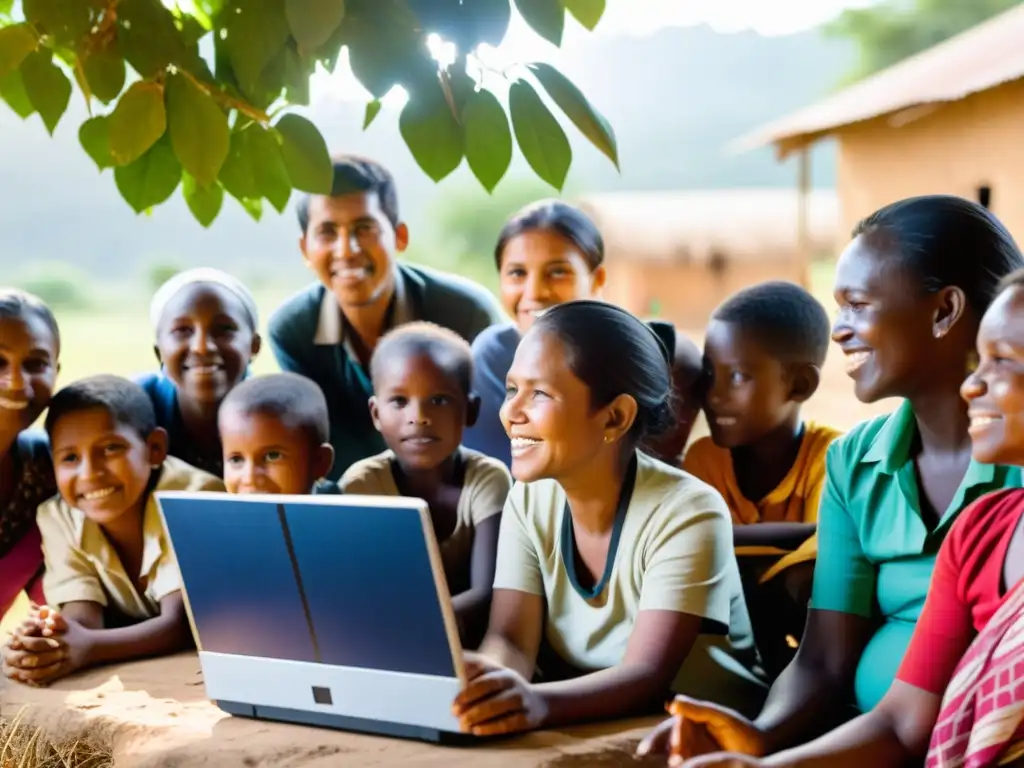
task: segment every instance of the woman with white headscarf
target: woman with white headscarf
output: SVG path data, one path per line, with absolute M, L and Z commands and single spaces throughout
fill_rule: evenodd
M 155 351 L 161 371 L 135 378 L 152 400 L 160 426 L 167 430 L 170 438 L 170 453 L 194 466 L 223 477 L 223 462 L 217 426 L 217 413 L 224 396 L 246 376 L 250 362 L 260 349 L 257 306 L 251 292 L 237 279 L 216 269 L 198 268 L 179 273 L 163 284 L 153 297 L 149 316 L 155 333 Z

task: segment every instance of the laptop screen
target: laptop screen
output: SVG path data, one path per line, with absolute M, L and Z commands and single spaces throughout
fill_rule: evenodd
M 192 615 L 204 651 L 449 677 L 456 676 L 441 600 L 448 600 L 444 581 L 436 586 L 418 501 L 354 496 L 316 497 L 249 497 L 212 493 L 157 493 L 187 592 Z

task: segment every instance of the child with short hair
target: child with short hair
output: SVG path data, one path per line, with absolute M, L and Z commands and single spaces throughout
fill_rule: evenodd
M 23 590 L 33 601 L 42 602 L 42 573 L 43 559 L 36 517 L 37 506 L 57 493 L 46 435 L 29 428 L 47 407 L 52 396 L 59 367 L 60 337 L 56 321 L 50 309 L 37 297 L 19 290 L 1 289 L 0 294 L 0 619 L 4 616 Z
M 388 447 L 387 451 L 351 465 L 339 482 L 343 493 L 419 497 L 428 503 L 444 565 L 445 573 L 464 644 L 474 648 L 486 625 L 495 567 L 500 516 L 513 481 L 503 462 L 461 446 L 464 429 L 476 421 L 480 400 L 471 391 L 473 362 L 469 344 L 454 332 L 424 321 L 403 325 L 387 334 L 377 347 L 370 363 L 374 394 L 369 403 L 372 419 Z
M 333 463 L 333 450 L 329 438 L 329 419 L 326 399 L 318 385 L 306 377 L 292 373 L 279 373 L 248 379 L 233 389 L 224 400 L 219 411 L 219 429 L 224 458 L 224 481 L 229 493 L 246 494 L 258 493 L 277 494 L 340 493 L 336 483 L 325 480 Z
M 156 412 L 157 424 L 168 432 L 169 454 L 219 477 L 223 474 L 222 453 L 218 435 L 218 410 L 226 395 L 247 376 L 250 363 L 261 349 L 257 303 L 248 288 L 239 280 L 220 270 L 203 267 L 179 273 L 165 282 L 152 298 L 149 315 L 155 336 L 155 352 L 161 370 L 135 378 L 149 396 Z
M 840 433 L 835 429 L 801 419 L 801 407 L 816 391 L 830 340 L 830 324 L 824 308 L 809 292 L 792 283 L 771 280 L 735 293 L 713 312 L 705 334 L 705 356 L 711 377 L 704 406 L 710 435 L 693 444 L 684 458 L 683 468 L 719 490 L 732 510 L 737 555 L 770 555 L 773 564 L 749 586 L 748 600 L 760 652 L 769 675 L 782 669 L 793 654 L 793 639 L 801 634 L 816 553 L 816 526 L 818 503 L 825 477 L 825 459 L 828 446 Z M 752 562 L 741 556 L 741 567 Z
M 46 567 L 43 586 L 48 603 L 14 634 L 4 650 L 4 673 L 12 679 L 37 685 L 46 684 L 86 666 L 177 652 L 192 640 L 178 570 L 153 492 L 165 490 L 224 491 L 221 480 L 167 455 L 167 433 L 158 426 L 151 402 L 139 385 L 117 376 L 98 376 L 78 381 L 59 391 L 50 403 L 45 426 L 50 438 L 59 497 L 43 504 L 37 513 Z

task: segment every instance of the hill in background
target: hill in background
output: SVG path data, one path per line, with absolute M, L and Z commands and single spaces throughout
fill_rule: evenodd
M 704 26 L 666 29 L 646 38 L 573 34 L 567 42 L 562 67 L 612 123 L 619 139 L 622 175 L 567 125 L 575 155 L 566 194 L 625 189 L 719 188 L 739 186 L 787 186 L 796 182 L 794 166 L 777 164 L 768 149 L 731 157 L 724 152 L 726 143 L 753 127 L 823 96 L 839 79 L 854 58 L 852 47 L 814 31 L 766 38 L 751 32 L 720 34 Z M 257 225 L 230 199 L 219 219 L 209 231 L 194 222 L 179 194 L 148 216 L 135 216 L 117 194 L 110 171 L 101 176 L 78 145 L 77 131 L 87 112 L 79 100 L 72 105 L 51 140 L 35 115 L 25 123 L 0 104 L 0 229 L 3 233 L 0 264 L 11 281 L 38 264 L 70 263 L 97 280 L 119 282 L 144 278 L 155 265 L 191 266 L 203 263 L 227 268 L 255 284 L 301 283 L 307 277 L 294 245 L 297 233 L 292 210 L 280 216 L 271 209 Z M 418 169 L 398 134 L 396 115 L 382 114 L 365 134 L 361 129 L 364 104 L 325 99 L 311 110 L 333 151 L 358 151 L 388 164 L 399 180 L 402 210 L 412 229 L 416 258 L 443 264 L 446 238 L 441 213 L 445 207 L 471 208 L 489 201 L 465 167 L 437 186 Z M 833 148 L 826 146 L 816 152 L 813 165 L 815 185 L 832 186 L 834 171 Z M 499 192 L 531 177 L 524 161 L 518 156 Z

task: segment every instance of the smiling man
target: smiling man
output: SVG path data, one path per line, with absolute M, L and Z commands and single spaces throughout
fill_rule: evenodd
M 332 196 L 306 195 L 297 205 L 301 234 L 298 242 L 306 264 L 320 281 L 289 299 L 270 318 L 269 338 L 281 369 L 301 374 L 318 383 L 327 398 L 335 460 L 330 479 L 337 479 L 353 462 L 379 453 L 386 448 L 370 417 L 368 402 L 373 393 L 367 366 L 378 341 L 389 329 L 419 319 L 451 329 L 471 342 L 480 331 L 504 318 L 498 303 L 484 288 L 462 278 L 442 274 L 396 260 L 409 244 L 409 230 L 399 216 L 395 181 L 389 172 L 372 160 L 351 156 L 335 158 Z

